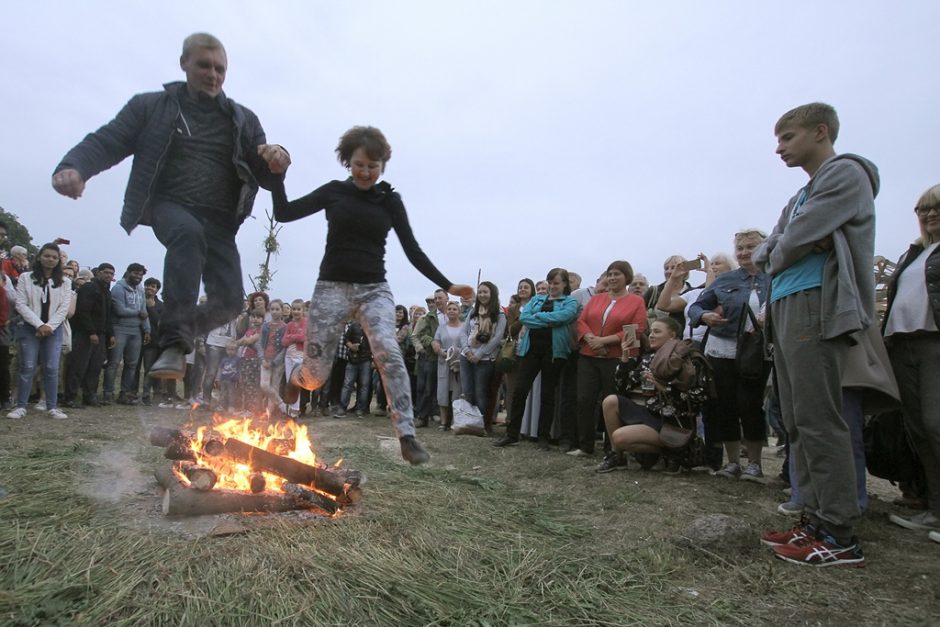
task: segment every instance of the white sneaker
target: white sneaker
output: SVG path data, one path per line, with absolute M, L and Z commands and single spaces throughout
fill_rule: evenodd
M 20 407 L 16 407 L 11 411 L 7 414 L 7 418 L 12 419 L 21 419 L 25 417 L 27 412 L 26 408 Z
M 925 511 L 909 517 L 903 517 L 892 513 L 889 517 L 890 522 L 911 530 L 940 532 L 940 520 L 931 512 Z
M 577 457 L 589 457 L 590 454 L 578 448 L 567 452 L 566 454 L 570 456 Z
M 57 408 L 53 408 L 47 411 L 48 415 L 52 418 L 61 420 L 66 419 L 69 417 L 64 412 Z
M 38 411 L 42 412 L 47 410 L 47 405 L 45 400 L 41 399 L 34 405 L 34 409 Z

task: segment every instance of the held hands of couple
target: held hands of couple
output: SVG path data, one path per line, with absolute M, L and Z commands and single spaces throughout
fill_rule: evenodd
M 258 155 L 267 163 L 270 170 L 273 174 L 281 174 L 285 173 L 291 163 L 290 155 L 282 146 L 275 144 L 262 144 L 257 147 Z

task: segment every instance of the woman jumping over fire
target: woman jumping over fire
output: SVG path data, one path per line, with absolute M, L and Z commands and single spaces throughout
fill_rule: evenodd
M 415 465 L 427 462 L 431 457 L 416 439 L 409 377 L 396 338 L 394 301 L 385 274 L 384 256 L 388 231 L 394 229 L 410 262 L 426 277 L 452 295 L 463 297 L 473 296 L 471 286 L 453 284 L 433 265 L 415 240 L 401 197 L 386 181 L 378 182 L 391 155 L 391 146 L 377 128 L 356 126 L 343 134 L 335 150 L 338 161 L 352 173 L 345 181 L 333 180 L 300 199 L 288 202 L 283 188 L 274 191 L 274 217 L 280 222 L 291 222 L 325 209 L 328 226 L 326 247 L 309 310 L 303 363 L 290 371 L 284 400 L 289 404 L 301 388 L 312 390 L 320 388 L 329 376 L 339 337 L 347 320 L 354 318 L 360 323 L 369 340 L 377 367 L 390 401 L 390 417 L 400 441 L 402 458 Z

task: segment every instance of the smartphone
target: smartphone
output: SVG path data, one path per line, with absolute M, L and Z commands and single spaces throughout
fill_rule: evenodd
M 688 271 L 694 270 L 702 268 L 702 260 L 699 258 L 694 258 L 696 259 L 689 260 L 682 263 L 678 266 L 681 270 Z
M 54 243 L 58 245 L 68 245 L 70 244 L 70 240 L 63 238 L 59 237 L 55 239 Z
M 629 324 L 623 325 L 624 341 L 628 346 L 632 347 L 637 345 L 637 324 Z

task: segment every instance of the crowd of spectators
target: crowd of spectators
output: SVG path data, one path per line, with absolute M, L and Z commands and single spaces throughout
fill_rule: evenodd
M 411 378 L 417 426 L 451 430 L 454 400 L 464 399 L 478 408 L 496 447 L 509 447 L 529 439 L 539 448 L 589 458 L 599 443 L 605 452 L 595 469 L 601 473 L 627 469 L 632 455 L 644 468 L 682 469 L 670 461 L 663 424 L 694 430 L 705 446 L 697 466 L 719 478 L 765 483 L 762 456 L 772 434 L 792 465 L 786 432 L 773 417 L 776 400 L 769 353 L 758 375 L 743 376 L 735 362 L 741 337 L 765 326 L 769 278 L 750 257 L 767 235 L 759 229 L 743 229 L 729 238 L 734 252 L 665 259 L 662 282 L 653 286 L 625 260 L 611 261 L 593 284 L 582 288 L 580 274 L 554 267 L 538 282 L 523 277 L 503 302 L 497 285 L 482 280 L 473 299 L 453 300 L 440 288 L 422 304 L 396 306 L 396 336 Z M 329 384 L 288 406 L 282 399 L 285 367 L 302 360 L 309 300 L 273 298 L 261 291 L 247 296 L 242 314 L 197 340 L 182 383 L 147 376 L 158 352 L 161 313 L 160 282 L 139 263 L 129 263 L 117 280 L 110 262 L 83 269 L 56 244 L 45 244 L 31 260 L 21 245 L 3 252 L 0 298 L 0 395 L 8 418 L 23 418 L 35 411 L 66 420 L 68 411 L 114 403 L 276 417 L 385 415 L 390 405 L 361 326 L 352 319 L 344 327 Z M 929 365 L 937 362 L 936 258 L 940 202 L 940 186 L 931 189 L 917 205 L 921 236 L 901 260 L 889 291 L 883 326 L 914 447 L 925 470 L 926 482 L 898 500 L 923 511 L 913 517 L 893 516 L 891 520 L 910 528 L 940 531 L 936 508 L 940 500 L 940 441 Z M 682 387 L 657 380 L 655 356 L 683 339 L 705 354 L 708 366 L 700 381 Z M 779 508 L 783 514 L 801 514 L 798 496 Z M 851 389 L 845 388 L 846 423 L 852 422 Z M 865 473 L 860 470 L 859 496 L 865 508 Z M 779 478 L 790 485 L 794 470 L 785 467 Z

